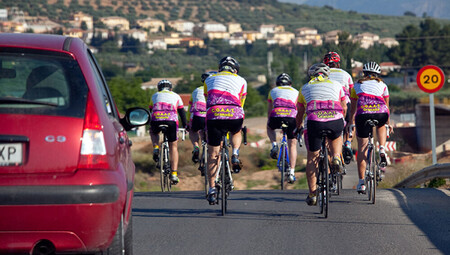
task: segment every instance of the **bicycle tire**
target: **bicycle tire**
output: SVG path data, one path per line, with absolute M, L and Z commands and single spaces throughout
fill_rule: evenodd
M 160 177 L 161 191 L 164 192 L 165 190 L 165 173 L 164 164 L 161 162 L 165 162 L 163 160 L 163 148 L 161 148 L 159 159 L 159 165 Z
M 322 158 L 319 162 L 319 169 L 317 179 L 318 198 L 318 202 L 320 211 L 320 214 L 323 214 L 324 204 L 323 205 L 324 200 L 323 185 L 323 162 Z
M 164 155 L 164 169 L 165 175 L 164 173 L 165 178 L 164 179 L 165 183 L 165 187 L 166 191 L 170 192 L 171 191 L 171 187 L 170 174 L 171 174 L 170 169 L 170 159 L 169 148 L 167 144 L 166 144 L 163 149 Z M 167 166 L 169 166 L 168 170 L 167 167 Z
M 326 147 L 325 148 L 324 154 L 323 169 L 323 175 L 324 179 L 323 181 L 324 185 L 323 189 L 324 195 L 323 193 L 324 202 L 323 200 L 324 207 L 323 212 L 324 210 L 324 217 L 327 218 L 328 216 L 329 195 L 329 185 L 328 166 L 328 153 Z
M 281 167 L 280 171 L 281 175 L 281 190 L 284 190 L 285 186 L 285 174 L 286 160 L 285 145 L 283 142 L 281 145 Z
M 204 186 L 205 196 L 209 195 L 208 194 L 209 189 L 208 180 L 207 162 L 207 151 L 206 146 L 201 146 L 203 147 L 202 150 L 200 165 L 203 169 L 204 179 Z
M 373 150 L 370 146 L 369 148 L 367 160 L 366 173 L 366 178 L 367 186 L 366 188 L 368 197 L 368 201 L 371 201 L 372 199 L 372 194 L 373 184 L 372 180 L 373 180 L 372 176 L 371 169 L 372 162 L 371 162 Z
M 226 213 L 227 202 L 226 189 L 226 184 L 225 180 L 226 174 L 225 176 L 226 166 L 226 157 L 225 148 L 223 148 L 222 151 L 221 156 L 221 160 L 222 162 L 220 172 L 221 170 L 220 176 L 221 174 L 221 203 L 222 215 L 223 217 Z M 223 146 L 226 146 L 225 142 Z
M 373 170 L 371 170 L 373 174 L 372 183 L 373 187 L 372 188 L 372 204 L 375 204 L 376 193 L 377 179 L 377 163 L 375 159 L 375 153 L 372 153 L 372 166 L 371 164 L 372 169 Z

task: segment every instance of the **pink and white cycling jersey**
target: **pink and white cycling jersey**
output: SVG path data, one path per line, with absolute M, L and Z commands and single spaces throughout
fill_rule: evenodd
M 196 88 L 191 95 L 191 97 L 189 103 L 189 110 L 190 118 L 191 120 L 194 116 L 205 117 L 206 117 L 206 100 L 204 94 L 204 90 L 203 86 L 199 86 L 201 87 Z
M 176 93 L 172 91 L 167 90 L 163 90 L 154 94 L 151 99 L 150 103 L 149 108 L 152 113 L 152 121 L 176 121 L 178 124 L 178 119 L 177 110 L 184 107 L 181 97 Z
M 205 81 L 204 88 L 204 92 L 207 99 L 206 102 L 207 111 L 206 118 L 209 120 L 217 120 L 215 119 L 226 120 L 240 119 L 244 118 L 244 112 L 243 108 L 245 101 L 245 97 L 247 93 L 247 83 L 245 79 L 238 75 L 227 71 L 223 71 L 209 76 Z
M 330 72 L 329 79 L 336 81 L 337 81 L 342 84 L 343 88 L 344 86 L 344 91 L 347 97 L 345 102 L 349 103 L 350 101 L 350 92 L 354 85 L 353 80 L 350 74 L 344 70 L 339 68 L 330 68 Z
M 351 100 L 357 100 L 357 109 L 356 114 L 386 113 L 389 114 L 389 110 L 384 99 L 389 97 L 389 94 L 387 86 L 383 81 L 371 80 L 365 80 L 360 83 L 356 83 L 353 88 L 351 92 Z
M 273 108 L 271 112 L 269 117 L 296 117 L 297 113 L 297 103 L 299 92 L 298 90 L 290 86 L 278 86 L 274 88 L 269 92 L 268 101 L 270 103 L 272 103 Z
M 341 105 L 341 101 L 345 101 L 345 94 L 341 84 L 328 78 L 322 79 L 315 78 L 303 86 L 297 102 L 305 106 L 306 110 L 307 120 L 325 122 L 343 118 L 343 110 Z

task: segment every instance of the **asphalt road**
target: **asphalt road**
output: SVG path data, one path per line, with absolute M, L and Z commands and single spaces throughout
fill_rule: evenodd
M 220 206 L 209 206 L 201 191 L 162 193 L 158 192 L 136 193 L 133 207 L 134 233 L 134 254 L 315 254 L 450 254 L 450 191 L 433 189 L 392 189 L 378 190 L 376 205 L 368 203 L 366 195 L 358 195 L 355 190 L 345 189 L 340 196 L 333 196 L 330 201 L 329 217 L 325 219 L 320 215 L 318 206 L 308 207 L 304 201 L 307 194 L 307 190 L 287 190 L 233 191 L 229 198 L 229 213 L 225 216 L 220 216 Z

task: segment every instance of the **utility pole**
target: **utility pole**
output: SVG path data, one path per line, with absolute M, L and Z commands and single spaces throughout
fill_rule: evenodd
M 272 74 L 271 65 L 273 61 L 273 53 L 270 51 L 268 51 L 267 54 L 267 61 L 268 77 L 268 83 L 271 84 L 272 80 Z

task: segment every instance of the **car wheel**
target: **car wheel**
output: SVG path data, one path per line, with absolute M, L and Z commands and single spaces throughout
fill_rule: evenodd
M 128 227 L 126 232 L 124 234 L 123 231 L 123 214 L 122 214 L 120 223 L 117 230 L 112 242 L 110 246 L 107 250 L 107 255 L 132 255 L 132 216 L 130 219 Z

